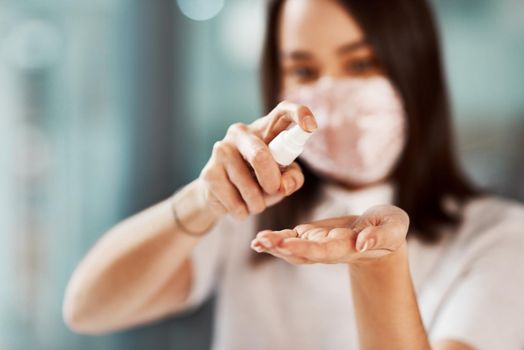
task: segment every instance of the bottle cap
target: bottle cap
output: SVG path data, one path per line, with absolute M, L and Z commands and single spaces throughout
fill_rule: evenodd
M 269 145 L 269 149 L 276 162 L 283 166 L 286 166 L 290 164 L 302 153 L 304 145 L 312 134 L 312 133 L 304 131 L 300 126 L 296 125 L 283 131 L 272 140 Z
M 303 146 L 312 134 L 313 133 L 303 130 L 300 126 L 296 125 L 295 126 L 289 129 L 287 129 L 287 135 L 285 135 L 285 138 L 290 141 Z

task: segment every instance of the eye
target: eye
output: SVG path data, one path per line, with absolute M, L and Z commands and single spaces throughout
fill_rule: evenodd
M 358 74 L 360 75 L 374 72 L 378 67 L 375 61 L 371 58 L 360 58 L 356 59 L 349 60 L 346 65 L 346 69 L 349 74 Z
M 288 74 L 292 76 L 294 78 L 300 81 L 307 81 L 316 79 L 318 74 L 316 70 L 310 67 L 302 66 L 297 66 L 299 67 L 294 67 L 288 70 Z

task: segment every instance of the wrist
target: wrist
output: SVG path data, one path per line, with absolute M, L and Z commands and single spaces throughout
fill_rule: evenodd
M 372 258 L 349 264 L 350 269 L 352 272 L 359 273 L 363 272 L 366 273 L 386 271 L 389 271 L 393 268 L 404 265 L 408 260 L 407 251 L 407 242 L 408 241 L 404 240 L 399 248 L 392 252 L 386 255 L 380 257 Z
M 220 217 L 208 208 L 201 186 L 198 179 L 183 187 L 179 190 L 175 192 L 171 198 L 171 206 L 176 222 L 181 230 L 191 234 L 197 235 L 204 234 L 213 226 Z

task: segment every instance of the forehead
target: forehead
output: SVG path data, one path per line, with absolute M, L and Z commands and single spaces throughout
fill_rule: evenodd
M 364 35 L 357 23 L 351 16 L 349 12 L 335 0 L 286 0 L 283 7 L 279 20 L 279 43 L 281 51 L 304 50 L 319 52 L 333 50 L 338 47 L 364 39 Z

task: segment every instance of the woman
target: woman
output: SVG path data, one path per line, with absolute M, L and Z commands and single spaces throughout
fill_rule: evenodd
M 118 224 L 101 238 L 77 268 L 65 293 L 64 316 L 68 326 L 81 333 L 101 333 L 133 326 L 192 309 L 205 300 L 215 288 L 218 292 L 213 349 L 432 349 L 447 350 L 484 349 L 521 349 L 524 345 L 524 284 L 524 272 L 513 267 L 524 262 L 519 246 L 523 246 L 524 209 L 515 203 L 479 194 L 458 170 L 453 154 L 449 110 L 436 33 L 428 6 L 424 1 L 404 0 L 282 0 L 270 2 L 262 73 L 268 114 L 248 125 L 232 124 L 223 140 L 216 143 L 211 156 L 199 177 L 168 199 Z M 313 133 L 299 159 L 282 172 L 269 153 L 267 144 L 280 132 L 294 123 Z

